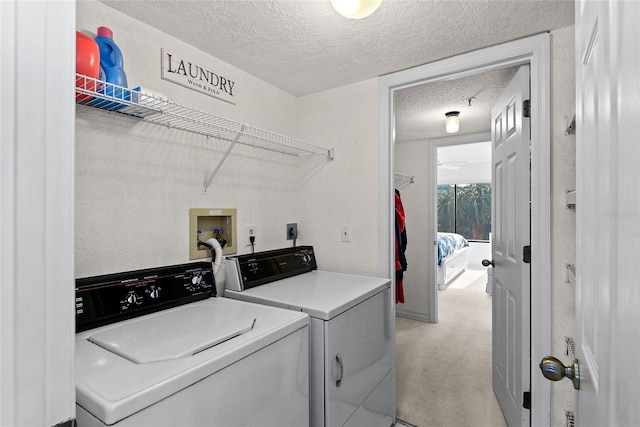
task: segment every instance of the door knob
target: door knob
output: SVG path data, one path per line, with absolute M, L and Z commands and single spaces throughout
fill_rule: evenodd
M 558 381 L 565 377 L 573 381 L 574 389 L 579 390 L 580 388 L 580 371 L 578 358 L 574 360 L 571 366 L 564 366 L 561 361 L 554 357 L 547 356 L 544 357 L 539 365 L 543 375 L 548 379 L 554 381 Z
M 486 259 L 483 259 L 481 262 L 483 266 L 488 267 L 490 266 L 493 267 L 495 266 L 493 260 L 490 261 Z

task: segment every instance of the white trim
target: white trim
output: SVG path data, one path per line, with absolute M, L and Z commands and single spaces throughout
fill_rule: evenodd
M 394 227 L 395 204 L 393 170 L 394 172 L 394 150 L 390 150 L 388 141 L 393 139 L 392 130 L 394 126 L 395 118 L 389 115 L 392 110 L 392 102 L 390 96 L 390 91 L 381 79 L 379 86 L 380 106 L 379 121 L 382 125 L 380 129 L 378 149 L 379 171 L 378 175 L 379 203 L 378 250 L 378 277 L 390 277 L 395 290 L 395 261 L 393 253 L 395 247 L 393 237 L 395 232 Z M 393 300 L 395 301 L 395 294 Z
M 531 230 L 532 261 L 531 268 L 531 387 L 532 395 L 531 426 L 550 425 L 550 384 L 539 372 L 537 365 L 542 356 L 551 353 L 552 332 L 551 327 L 551 296 L 550 217 L 551 208 L 550 153 L 550 35 L 546 33 L 484 49 L 381 77 L 380 84 L 381 131 L 379 144 L 380 188 L 379 224 L 392 224 L 392 216 L 389 209 L 393 186 L 392 176 L 394 160 L 393 127 L 395 111 L 392 103 L 393 91 L 447 78 L 462 77 L 494 69 L 529 63 L 531 68 L 532 154 L 532 207 Z M 393 233 L 390 227 L 379 227 L 380 265 L 388 265 L 393 258 Z
M 399 317 L 418 321 L 426 323 L 432 323 L 429 318 L 425 316 L 418 313 L 411 312 L 402 310 L 400 309 L 396 309 L 396 316 Z
M 0 425 L 55 425 L 75 417 L 74 347 L 75 323 L 74 312 L 73 221 L 75 101 L 74 96 L 75 49 L 75 2 L 54 0 L 27 2 L 15 0 L 0 1 L 0 21 L 2 48 L 0 75 L 0 124 L 2 143 L 0 154 L 2 177 L 0 188 L 0 233 L 2 237 L 0 248 Z

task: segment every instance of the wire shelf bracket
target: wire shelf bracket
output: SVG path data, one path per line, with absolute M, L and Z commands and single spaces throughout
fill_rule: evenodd
M 228 156 L 231 152 L 234 147 L 239 140 L 242 134 L 239 132 L 231 143 L 222 157 L 219 161 L 216 167 L 207 179 L 204 184 L 203 191 L 204 194 L 207 194 L 209 186 L 213 179 L 216 175 Z M 244 125 L 242 129 L 244 131 Z
M 415 182 L 414 176 L 406 175 L 398 173 L 394 173 L 394 179 L 397 189 L 401 189 Z
M 218 172 L 236 144 L 244 145 L 263 150 L 299 157 L 318 155 L 326 156 L 328 160 L 334 160 L 335 156 L 334 149 L 328 149 L 299 140 L 245 124 L 190 107 L 178 104 L 156 95 L 116 85 L 80 74 L 76 74 L 76 103 L 134 117 L 147 122 L 204 136 L 231 142 L 223 156 L 205 182 L 204 187 L 205 193 Z

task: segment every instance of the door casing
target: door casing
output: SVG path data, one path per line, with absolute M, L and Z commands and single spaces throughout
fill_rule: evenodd
M 531 372 L 537 372 L 536 362 L 551 351 L 551 233 L 550 120 L 550 35 L 545 33 L 523 39 L 476 51 L 384 76 L 379 79 L 380 128 L 379 133 L 379 177 L 378 181 L 379 199 L 379 224 L 387 226 L 378 226 L 378 274 L 382 277 L 394 277 L 393 204 L 394 139 L 395 113 L 393 102 L 395 91 L 431 82 L 462 77 L 509 66 L 529 64 L 531 73 L 531 198 L 532 202 L 531 221 Z M 541 375 L 533 374 L 531 380 L 531 399 L 533 403 L 531 411 L 531 425 L 550 425 L 550 383 Z M 432 308 L 434 297 L 430 294 L 430 301 L 424 301 Z

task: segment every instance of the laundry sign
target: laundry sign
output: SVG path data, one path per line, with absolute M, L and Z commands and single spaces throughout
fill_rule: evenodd
M 161 52 L 162 59 L 161 64 L 161 75 L 162 79 L 169 81 L 227 102 L 235 105 L 235 82 L 227 76 L 223 75 L 209 67 L 168 51 L 163 48 Z

